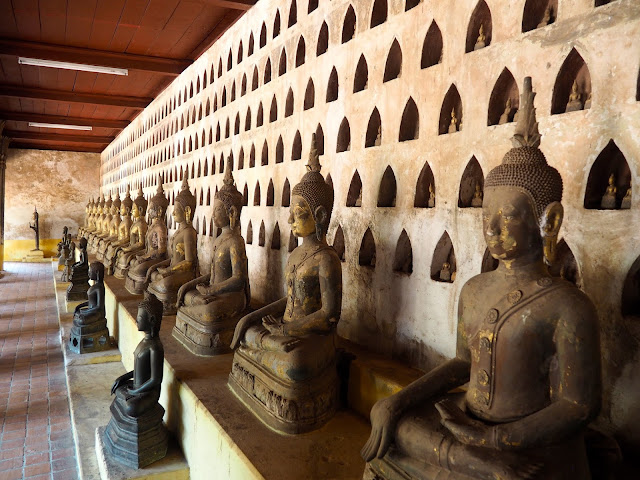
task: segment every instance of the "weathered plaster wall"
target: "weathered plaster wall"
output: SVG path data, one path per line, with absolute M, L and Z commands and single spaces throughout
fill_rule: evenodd
M 545 0 L 487 0 L 489 18 L 478 0 L 437 1 L 426 0 L 405 12 L 405 0 L 389 0 L 387 21 L 371 29 L 374 0 L 323 0 L 309 13 L 309 0 L 262 0 L 153 102 L 102 154 L 103 193 L 142 182 L 147 196 L 153 195 L 159 175 L 173 198 L 180 188 L 179 171 L 185 167 L 198 199 L 203 198 L 196 211 L 201 264 L 210 259 L 212 205 L 207 200 L 222 183 L 221 158 L 233 153 L 235 180 L 241 193 L 246 188 L 248 204 L 241 215 L 244 238 L 251 223 L 254 242 L 247 246 L 253 295 L 264 301 L 283 295 L 283 272 L 289 242 L 288 209 L 281 207 L 285 181 L 293 186 L 303 174 L 313 132 L 323 130 L 323 174 L 331 174 L 336 202 L 328 238 L 331 242 L 340 226 L 347 244 L 343 266 L 344 299 L 339 334 L 371 348 L 427 369 L 455 353 L 456 308 L 461 286 L 481 270 L 484 250 L 480 209 L 458 207 L 459 193 L 467 163 L 475 156 L 484 176 L 509 150 L 514 124 L 488 126 L 491 109 L 502 111 L 507 92 L 521 91 L 524 76 L 532 76 L 544 153 L 563 176 L 565 220 L 561 233 L 576 260 L 581 286 L 596 303 L 601 319 L 605 392 L 601 426 L 613 429 L 626 446 L 639 446 L 640 319 L 620 313 L 623 284 L 639 253 L 640 219 L 637 188 L 630 210 L 604 211 L 583 208 L 591 166 L 612 140 L 628 162 L 627 180 L 640 185 L 640 108 L 638 86 L 640 51 L 640 4 L 635 0 L 619 0 L 595 9 L 593 0 L 558 0 L 555 24 L 522 33 L 525 3 L 541 13 Z M 552 115 L 555 95 L 567 95 L 575 78 L 592 91 L 591 109 Z M 443 258 L 436 245 L 446 231 L 453 245 L 457 270 L 454 283 L 432 281 L 432 258 Z M 426 164 L 433 172 L 436 208 L 414 208 L 416 185 Z M 441 63 L 422 69 L 425 38 L 434 21 L 439 27 L 443 43 Z M 412 245 L 413 273 L 394 273 L 392 266 L 397 242 L 404 228 Z M 377 207 L 378 193 L 387 165 L 391 168 L 398 189 L 394 207 Z M 480 19 L 491 32 L 490 46 L 465 54 L 468 35 L 475 39 Z M 375 266 L 360 266 L 359 251 L 367 228 L 375 241 Z M 375 107 L 381 118 L 381 146 L 364 147 Z M 362 207 L 346 207 L 348 194 L 356 169 L 362 181 Z M 462 124 L 461 132 L 439 135 L 442 111 L 446 127 L 452 106 Z M 351 5 L 357 18 L 355 38 L 343 44 L 343 28 Z M 399 78 L 382 82 L 388 56 L 402 67 Z M 365 84 L 357 68 L 362 55 L 367 62 L 366 88 L 354 93 L 354 83 Z M 328 30 L 328 51 L 316 55 L 325 22 Z M 337 73 L 337 100 L 327 102 L 327 91 L 336 86 L 331 73 Z M 276 224 L 280 234 L 280 249 L 271 248 Z M 296 67 L 301 38 L 304 42 L 304 62 Z M 292 4 L 297 8 L 296 24 L 288 28 Z M 286 72 L 279 76 L 283 48 L 286 53 Z M 290 91 L 293 97 L 292 114 L 285 110 Z M 418 132 L 415 140 L 398 141 L 414 130 Z M 277 105 L 276 120 L 269 121 L 274 98 Z M 264 246 L 259 245 L 261 221 L 265 226 Z M 280 19 L 280 35 L 273 35 L 277 15 Z M 296 133 L 301 135 L 301 156 L 296 149 Z M 595 179 L 606 186 L 607 170 Z M 265 29 L 266 46 L 260 47 L 261 29 Z M 436 44 L 427 42 L 427 58 Z M 264 117 L 262 126 L 256 125 L 260 110 Z M 270 63 L 271 81 L 264 81 Z M 414 101 L 418 118 L 410 113 Z M 259 185 L 258 206 L 253 203 Z M 493 95 L 504 98 L 495 105 Z M 557 100 L 563 109 L 567 98 Z
M 20 260 L 30 250 L 34 248 L 34 231 L 29 228 L 34 208 L 37 207 L 39 214 L 40 236 L 41 249 L 45 250 L 45 256 L 53 254 L 65 225 L 69 227 L 71 233 L 75 234 L 84 221 L 85 206 L 89 197 L 99 195 L 100 154 L 91 153 L 69 152 L 10 148 L 8 152 L 6 174 L 5 239 L 5 261 Z

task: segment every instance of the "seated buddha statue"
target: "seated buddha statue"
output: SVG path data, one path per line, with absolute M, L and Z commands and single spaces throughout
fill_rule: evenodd
M 237 324 L 231 345 L 235 351 L 229 385 L 233 392 L 264 422 L 277 431 L 293 434 L 316 430 L 334 415 L 338 400 L 338 379 L 336 368 L 335 330 L 341 314 L 342 294 L 342 280 L 341 263 L 337 253 L 325 240 L 333 206 L 333 189 L 323 180 L 314 137 L 307 172 L 292 191 L 289 221 L 292 233 L 304 241 L 290 253 L 285 270 L 286 296 L 243 317 Z
M 169 202 L 164 193 L 161 181 L 159 178 L 156 194 L 151 199 L 149 209 L 149 216 L 151 219 L 151 225 L 146 232 L 144 244 L 145 248 L 144 252 L 138 254 L 130 261 L 125 282 L 125 286 L 128 291 L 133 294 L 142 294 L 146 288 L 147 284 L 147 272 L 152 266 L 165 260 L 167 253 L 167 247 L 168 231 L 165 219 L 165 215 Z
M 511 121 L 512 104 L 511 98 L 508 98 L 505 103 L 505 108 L 502 114 L 499 119 L 498 124 L 501 125 L 508 123 Z
M 490 253 L 499 263 L 498 269 L 472 277 L 462 288 L 459 301 L 456 355 L 397 393 L 377 402 L 371 410 L 371 434 L 361 453 L 367 464 L 364 478 L 393 479 L 515 479 L 536 478 L 548 480 L 590 478 L 583 437 L 586 426 L 598 414 L 601 396 L 598 321 L 594 305 L 575 285 L 563 279 L 550 276 L 546 265 L 553 263 L 559 230 L 563 220 L 562 180 L 557 170 L 549 166 L 538 147 L 540 142 L 531 88 L 531 79 L 526 77 L 513 148 L 505 155 L 502 164 L 491 170 L 486 179 L 483 209 L 483 232 Z M 450 392 L 468 382 L 465 394 Z
M 145 250 L 145 238 L 147 233 L 148 227 L 145 217 L 148 203 L 144 196 L 141 184 L 140 184 L 138 195 L 134 201 L 131 209 L 132 223 L 129 229 L 129 235 L 126 243 L 118 247 L 115 254 L 116 258 L 112 261 L 115 263 L 114 272 L 114 276 L 121 279 L 126 278 L 129 264 L 135 257 L 138 254 Z
M 110 194 L 108 199 L 102 208 L 101 222 L 99 228 L 92 236 L 89 241 L 89 249 L 93 254 L 97 253 L 99 242 L 110 235 L 110 229 L 113 218 L 112 209 L 113 200 L 111 194 Z
M 87 236 L 89 231 L 93 228 L 95 224 L 94 219 L 97 202 L 96 202 L 92 196 L 87 206 L 86 212 L 87 212 L 85 219 L 85 225 L 79 229 L 77 239 Z
M 484 33 L 484 27 L 482 23 L 479 28 L 479 33 L 474 46 L 474 51 L 484 48 L 486 45 L 486 37 Z
M 127 185 L 126 196 L 124 200 L 122 200 L 119 213 L 121 220 L 118 226 L 117 239 L 110 241 L 107 246 L 103 255 L 103 262 L 105 265 L 106 273 L 112 275 L 114 271 L 116 256 L 119 248 L 129 243 L 131 225 L 132 225 L 131 213 L 133 202 L 131 198 L 129 185 Z
M 452 108 L 451 115 L 450 124 L 448 129 L 448 133 L 454 133 L 458 131 L 458 122 L 454 108 Z
M 110 407 L 112 416 L 106 428 L 99 429 L 105 454 L 110 458 L 135 469 L 142 468 L 166 456 L 168 441 L 168 434 L 163 422 L 164 408 L 158 403 L 163 376 L 164 350 L 159 335 L 163 312 L 161 303 L 153 295 L 145 294 L 144 300 L 139 304 L 136 321 L 138 330 L 146 334 L 136 348 L 134 354 L 134 369 L 122 375 L 115 380 L 111 389 L 111 394 L 116 396 Z
M 69 345 L 70 350 L 76 353 L 86 353 L 100 351 L 110 348 L 105 305 L 104 266 L 101 262 L 92 262 L 89 268 L 89 279 L 94 282 L 87 291 L 87 301 L 80 304 L 75 308 L 72 327 L 70 332 Z
M 483 195 L 482 188 L 479 182 L 475 182 L 475 190 L 474 195 L 471 201 L 471 207 L 479 208 L 482 207 L 483 201 Z
M 119 193 L 117 193 L 115 199 L 113 200 L 110 212 L 112 217 L 109 227 L 108 235 L 102 238 L 98 243 L 96 257 L 100 262 L 104 262 L 104 256 L 109 245 L 113 242 L 118 240 L 119 230 L 121 222 L 120 210 L 122 202 L 121 202 Z
M 87 300 L 87 290 L 89 287 L 89 269 L 87 247 L 87 239 L 83 237 L 79 240 L 78 247 L 80 255 L 80 260 L 72 265 L 70 274 L 67 280 L 72 283 L 68 288 L 66 294 L 67 301 L 83 301 Z
M 83 224 L 78 230 L 78 237 L 84 236 L 83 235 L 83 233 L 85 229 L 89 227 L 89 223 L 91 215 L 93 199 L 91 198 L 88 202 L 85 207 L 85 215 Z
M 151 266 L 147 271 L 146 280 L 149 284 L 147 290 L 163 302 L 165 315 L 174 315 L 177 310 L 176 306 L 178 291 L 181 286 L 195 278 L 198 270 L 197 247 L 197 233 L 193 226 L 192 222 L 196 207 L 196 199 L 189 189 L 186 172 L 185 172 L 180 192 L 175 199 L 172 214 L 177 227 L 169 242 L 167 251 L 169 258 Z
M 581 100 L 581 95 L 578 89 L 578 84 L 576 79 L 572 85 L 570 94 L 568 102 L 566 106 L 565 112 L 571 112 L 581 110 L 583 109 L 583 104 Z
M 601 200 L 601 209 L 616 209 L 616 200 L 617 188 L 615 184 L 615 177 L 613 173 L 609 175 L 608 184 L 604 195 Z
M 178 291 L 176 324 L 172 334 L 191 352 L 200 355 L 214 355 L 227 352 L 236 324 L 251 302 L 247 258 L 245 250 L 245 243 L 240 231 L 240 216 L 243 204 L 243 197 L 233 183 L 231 156 L 229 157 L 225 171 L 224 184 L 214 197 L 213 212 L 213 221 L 216 228 L 221 229 L 221 233 L 214 241 L 212 248 L 210 273 L 184 284 Z
M 621 204 L 621 209 L 629 209 L 631 208 L 632 190 L 631 184 L 626 192 Z
M 429 192 L 428 205 L 427 203 L 428 208 L 434 208 L 435 206 L 435 193 L 433 187 L 433 186 L 430 182 L 429 187 Z

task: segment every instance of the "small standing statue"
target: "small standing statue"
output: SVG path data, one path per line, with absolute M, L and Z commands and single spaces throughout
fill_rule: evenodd
M 512 102 L 510 97 L 506 101 L 505 105 L 505 109 L 502 115 L 500 116 L 498 124 L 501 125 L 505 124 L 510 122 L 511 120 Z
M 29 223 L 29 227 L 34 230 L 35 234 L 35 249 L 31 250 L 33 251 L 40 251 L 39 244 L 39 215 L 37 211 L 37 208 L 34 207 L 33 220 L 33 224 Z
M 479 208 L 482 207 L 483 201 L 483 195 L 482 188 L 479 182 L 475 182 L 475 190 L 474 195 L 471 202 L 471 207 Z
M 583 104 L 581 100 L 581 95 L 578 89 L 578 85 L 577 80 L 574 80 L 568 102 L 566 107 L 565 112 L 571 112 L 581 110 L 583 109 Z
M 61 242 L 59 243 L 60 253 L 58 260 L 58 266 L 64 266 L 67 258 L 69 255 L 69 248 L 71 240 L 71 234 L 67 233 L 67 227 L 64 228 L 63 238 Z
M 452 107 L 450 124 L 448 129 L 448 133 L 454 133 L 458 131 L 458 127 L 457 124 L 458 122 L 455 111 L 455 108 L 453 108 Z
M 482 23 L 479 28 L 479 34 L 477 38 L 476 42 L 474 46 L 474 51 L 484 48 L 486 45 L 486 37 L 484 33 L 484 27 Z
M 136 322 L 138 330 L 145 333 L 145 337 L 138 345 L 134 353 L 134 369 L 117 378 L 112 386 L 111 393 L 115 398 L 110 407 L 112 417 L 107 426 L 99 429 L 106 456 L 129 467 L 137 469 L 142 468 L 165 457 L 168 444 L 168 434 L 163 422 L 164 408 L 158 403 L 163 375 L 164 350 L 159 334 L 163 313 L 163 304 L 153 295 L 145 292 L 145 299 L 139 304 Z
M 76 246 L 75 242 L 71 241 L 69 245 L 69 252 L 67 258 L 65 259 L 63 272 L 61 276 L 61 282 L 68 282 L 71 275 L 72 267 L 75 262 L 75 250 Z
M 434 208 L 435 206 L 435 193 L 432 184 L 429 184 L 429 192 L 428 205 L 427 203 L 428 208 Z
M 87 248 L 87 239 L 84 237 L 80 239 L 78 246 L 80 250 L 80 261 L 75 263 L 71 268 L 71 273 L 68 280 L 72 283 L 67 290 L 66 297 L 67 301 L 87 301 L 87 290 L 89 287 L 89 272 Z
M 87 301 L 77 306 L 74 312 L 73 325 L 70 332 L 69 347 L 72 352 L 80 354 L 101 351 L 110 348 L 109 335 L 107 324 L 105 305 L 104 266 L 101 262 L 92 262 L 89 269 L 89 277 L 94 283 L 87 291 Z
M 631 185 L 630 185 L 626 192 L 621 204 L 621 209 L 630 209 L 631 207 L 632 192 L 632 188 Z
M 612 172 L 608 180 L 608 185 L 606 191 L 601 200 L 601 209 L 616 209 L 616 200 L 617 188 L 615 185 L 615 177 Z
M 64 226 L 61 240 L 57 245 L 57 257 L 60 258 L 63 254 L 62 250 L 66 242 L 66 239 L 68 231 L 68 227 Z M 64 255 L 62 259 L 66 259 L 66 255 Z M 60 266 L 60 262 L 59 260 L 59 264 Z

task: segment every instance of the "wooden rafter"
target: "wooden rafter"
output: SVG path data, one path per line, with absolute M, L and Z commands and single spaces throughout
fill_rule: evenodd
M 129 125 L 130 120 L 104 119 L 100 119 L 76 117 L 71 117 L 59 115 L 50 115 L 24 112 L 4 111 L 0 111 L 0 119 L 28 122 L 36 122 L 69 125 L 83 125 L 96 127 L 122 129 Z
M 257 0 L 203 0 L 208 4 L 214 6 L 235 10 L 247 11 L 254 5 L 257 3 Z
M 0 86 L 0 96 L 41 99 L 63 102 L 80 103 L 84 103 L 126 107 L 139 109 L 143 109 L 154 99 L 146 97 L 138 97 L 98 94 L 45 89 L 29 87 L 24 87 L 4 84 Z
M 34 140 L 79 143 L 102 144 L 108 144 L 115 138 L 111 136 L 99 136 L 91 135 L 69 134 L 48 133 L 40 132 L 33 132 L 14 130 L 9 130 L 5 129 L 4 134 L 6 136 L 13 139 Z
M 37 143 L 17 142 L 11 142 L 11 148 L 18 149 L 29 149 L 52 150 L 64 151 L 81 152 L 101 153 L 104 149 L 103 147 L 83 145 L 58 145 L 46 143 L 41 144 Z

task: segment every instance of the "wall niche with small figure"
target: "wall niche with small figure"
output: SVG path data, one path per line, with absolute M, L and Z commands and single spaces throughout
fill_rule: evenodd
M 387 166 L 381 180 L 378 193 L 377 207 L 395 207 L 396 203 L 396 199 L 397 187 L 395 175 L 391 166 Z
M 555 22 L 558 9 L 558 0 L 527 0 L 523 11 L 522 32 L 527 32 L 538 28 L 542 28 Z
M 439 123 L 439 135 L 454 133 L 460 131 L 462 128 L 463 114 L 461 98 L 457 88 L 454 84 L 452 84 L 446 94 L 443 101 L 440 114 Z
M 370 228 L 367 228 L 363 236 L 360 247 L 359 254 L 359 258 L 358 262 L 360 266 L 375 268 L 376 264 L 376 248 L 375 241 Z
M 588 109 L 591 107 L 591 80 L 589 70 L 581 55 L 573 48 L 563 63 L 558 73 L 554 86 L 552 98 L 552 114 L 559 114 Z
M 393 263 L 393 272 L 400 273 L 411 275 L 413 271 L 413 259 L 411 243 L 408 235 L 405 229 L 403 229 L 398 239 L 396 246 Z
M 467 53 L 484 48 L 490 45 L 492 38 L 492 19 L 490 9 L 484 0 L 480 0 L 473 11 L 468 26 L 465 47 L 465 52 Z
M 345 242 L 344 233 L 341 225 L 338 225 L 335 235 L 334 234 L 333 247 L 341 261 L 341 262 L 345 262 Z
M 491 93 L 489 102 L 487 126 L 507 124 L 514 121 L 515 115 L 519 107 L 519 92 L 517 84 L 509 69 L 504 68 L 497 80 L 495 85 Z
M 449 234 L 445 231 L 437 243 L 433 254 L 430 272 L 432 280 L 440 282 L 451 283 L 455 282 L 456 270 L 456 265 L 455 252 Z
M 434 208 L 436 199 L 435 194 L 435 184 L 433 172 L 428 162 L 425 163 L 420 173 L 416 184 L 416 188 L 414 200 L 414 207 L 419 208 Z
M 612 139 L 598 156 L 590 170 L 584 197 L 584 209 L 600 209 L 609 210 L 622 208 L 627 209 L 631 207 L 631 173 L 625 157 Z
M 433 66 L 442 62 L 443 54 L 443 41 L 442 34 L 437 24 L 434 19 L 431 24 L 428 30 L 423 43 L 421 59 L 421 69 L 424 69 Z
M 356 170 L 352 178 L 348 192 L 347 196 L 346 205 L 348 207 L 362 207 L 362 182 L 359 174 L 357 170 Z
M 484 178 L 482 170 L 477 160 L 474 155 L 468 163 L 463 173 L 460 183 L 458 203 L 458 208 L 466 208 L 471 207 L 478 208 L 482 207 L 482 203 L 484 190 Z

